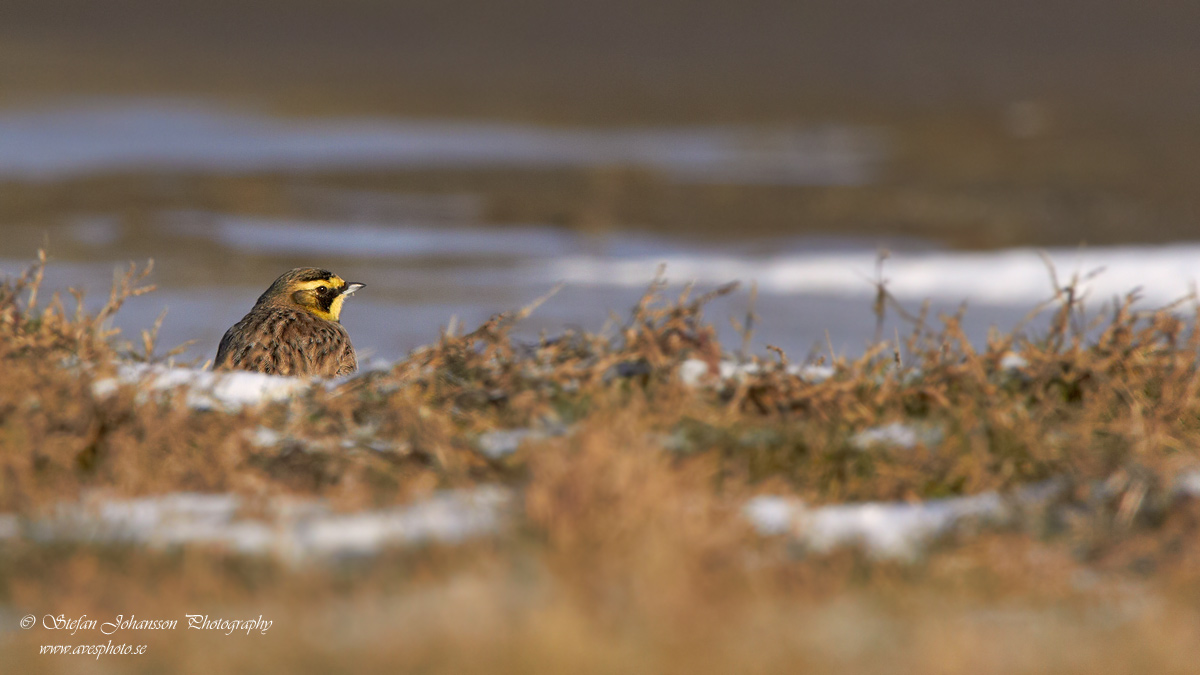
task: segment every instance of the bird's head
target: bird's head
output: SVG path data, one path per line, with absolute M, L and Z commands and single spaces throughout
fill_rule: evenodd
M 293 269 L 280 276 L 258 300 L 257 304 L 273 303 L 301 308 L 321 318 L 331 321 L 338 321 L 345 297 L 366 286 L 362 283 L 346 282 L 340 277 L 324 269 L 307 267 Z

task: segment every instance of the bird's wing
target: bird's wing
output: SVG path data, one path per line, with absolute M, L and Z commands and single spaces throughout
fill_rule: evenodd
M 280 323 L 279 317 L 275 314 L 252 311 L 227 331 L 220 344 L 214 366 L 214 370 L 243 370 L 273 374 L 291 374 L 282 371 L 277 330 Z
M 339 357 L 338 363 L 337 376 L 348 375 L 357 371 L 358 365 L 356 355 L 347 335 L 344 346 Z
M 227 330 L 221 341 L 214 361 L 213 370 L 233 370 L 237 369 L 252 370 L 259 370 L 249 365 L 262 354 L 254 353 L 261 348 L 255 337 L 258 327 L 257 317 L 251 312 L 236 324 Z
M 231 328 L 226 331 L 221 340 L 212 367 L 214 371 L 219 370 L 226 369 L 226 363 L 230 355 L 231 343 L 233 342 L 234 330 L 235 329 Z

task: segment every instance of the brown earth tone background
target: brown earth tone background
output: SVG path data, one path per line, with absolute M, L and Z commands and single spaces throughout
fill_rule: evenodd
M 806 232 L 922 235 L 960 246 L 1150 242 L 1192 238 L 1197 207 L 1200 81 L 1193 73 L 1200 56 L 1200 9 L 1191 3 L 1019 2 L 995 6 L 934 0 L 832 3 L 446 2 L 113 2 L 6 2 L 0 29 L 0 99 L 12 106 L 67 97 L 180 96 L 265 105 L 285 115 L 387 115 L 588 125 L 848 122 L 882 126 L 896 142 L 882 181 L 859 190 L 739 188 L 672 190 L 638 175 L 592 178 L 591 197 L 555 205 L 546 194 L 589 194 L 588 189 L 535 177 L 516 188 L 483 176 L 393 176 L 397 186 L 437 185 L 447 189 L 481 181 L 504 193 L 503 213 L 575 224 L 593 219 L 600 200 L 614 224 L 720 236 L 736 216 L 737 235 Z M 9 194 L 0 212 L 8 222 L 28 216 Z

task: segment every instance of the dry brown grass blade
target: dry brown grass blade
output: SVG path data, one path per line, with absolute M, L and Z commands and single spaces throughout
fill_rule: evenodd
M 529 303 L 512 315 L 511 320 L 513 323 L 521 321 L 527 318 L 540 307 L 560 292 L 565 286 L 565 282 L 557 282 L 549 291 L 533 301 Z
M 768 344 L 765 348 L 777 355 L 781 368 L 786 369 L 789 363 L 788 358 L 784 350 L 777 346 Z
M 44 279 L 44 274 L 47 263 L 47 257 L 44 249 L 39 249 L 37 255 L 37 260 L 27 273 L 32 273 L 32 277 L 28 282 L 28 287 L 29 295 L 27 305 L 27 311 L 32 313 L 36 309 L 38 292 Z
M 136 263 L 130 263 L 123 273 L 120 269 L 115 271 L 109 298 L 105 305 L 100 309 L 95 318 L 96 329 L 106 337 L 110 336 L 116 333 L 108 328 L 108 324 L 128 299 L 140 296 L 156 290 L 154 284 L 142 285 L 153 271 L 154 261 L 150 258 L 144 268 L 139 269 Z
M 141 329 L 142 354 L 130 354 L 136 359 L 147 363 L 156 360 L 154 353 L 156 348 L 160 330 L 168 311 L 165 307 L 156 318 L 155 322 L 150 329 Z M 170 359 L 183 353 L 198 341 L 193 339 L 180 344 L 167 351 L 162 358 Z
M 739 358 L 744 361 L 750 358 L 750 350 L 758 317 L 756 309 L 758 290 L 757 283 L 753 282 L 751 286 L 745 319 L 739 322 L 735 317 L 730 317 L 730 321 L 735 331 L 740 335 L 742 339 L 739 351 Z

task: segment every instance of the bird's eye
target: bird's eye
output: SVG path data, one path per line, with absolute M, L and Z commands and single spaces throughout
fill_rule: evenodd
M 327 286 L 321 285 L 323 286 L 320 286 L 316 289 L 319 294 L 323 294 L 327 292 L 328 290 Z

